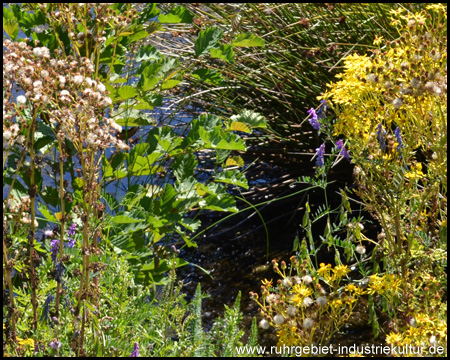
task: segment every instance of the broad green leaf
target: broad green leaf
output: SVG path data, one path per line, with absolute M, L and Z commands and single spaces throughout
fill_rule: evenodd
M 215 180 L 215 181 L 234 185 L 242 187 L 246 189 L 248 189 L 248 183 L 246 178 L 245 175 L 237 171 L 227 170 L 224 171 L 216 175 Z
M 158 19 L 160 23 L 186 23 L 191 24 L 193 21 L 193 17 L 192 15 L 185 7 L 181 6 L 177 6 L 166 14 L 161 14 Z
M 177 156 L 173 164 L 173 168 L 175 176 L 180 183 L 189 178 L 193 176 L 195 167 L 197 166 L 197 161 L 195 156 L 191 154 L 182 154 Z
M 191 73 L 191 76 L 196 79 L 200 80 L 206 83 L 214 85 L 220 85 L 224 82 L 223 78 L 216 70 L 210 69 L 200 68 L 202 69 L 198 69 Z
M 15 41 L 19 31 L 19 27 L 17 21 L 17 19 L 8 19 L 4 17 L 3 20 L 3 28 L 4 32 L 6 32 L 12 41 Z
M 180 84 L 180 80 L 167 80 L 163 82 L 161 86 L 161 90 L 165 90 L 173 88 L 178 85 L 179 82 Z
M 134 33 L 128 38 L 133 42 L 137 41 L 144 38 L 145 38 L 150 35 L 147 31 L 143 30 L 141 30 Z
M 234 156 L 227 159 L 225 165 L 226 167 L 233 166 L 237 166 L 241 167 L 244 166 L 244 162 L 242 158 L 239 156 Z
M 246 149 L 244 141 L 238 135 L 231 133 L 224 133 L 219 125 L 212 132 L 206 130 L 202 128 L 199 129 L 200 136 L 205 143 L 205 146 L 216 149 L 232 150 L 236 150 L 245 151 Z
M 238 131 L 247 133 L 251 133 L 252 131 L 250 127 L 244 123 L 242 122 L 236 121 L 234 121 L 229 124 L 229 128 L 228 129 L 232 131 Z
M 233 196 L 226 194 L 226 196 L 218 196 L 210 195 L 203 201 L 201 203 L 202 208 L 215 211 L 237 212 L 238 210 L 235 203 Z
M 255 35 L 248 32 L 249 33 L 242 33 L 238 34 L 231 44 L 232 46 L 241 47 L 249 47 L 264 46 L 265 42 L 263 39 Z
M 211 48 L 215 47 L 219 40 L 222 34 L 222 30 L 218 28 L 208 28 L 208 29 L 201 31 L 194 45 L 195 52 L 195 56 L 198 57 L 202 56 L 208 52 Z
M 233 48 L 233 46 L 225 44 L 224 44 L 219 47 L 221 48 L 211 48 L 210 50 L 210 54 L 212 58 L 217 58 L 227 62 L 227 63 L 232 64 L 234 63 L 235 55 Z
M 39 202 L 38 208 L 39 210 L 46 219 L 51 222 L 56 223 L 57 221 L 57 220 L 44 204 L 40 203 Z
M 144 7 L 139 13 L 138 22 L 139 24 L 143 24 L 152 19 L 156 17 L 160 12 L 160 11 L 157 6 L 156 3 L 147 3 Z M 153 24 L 157 24 L 158 23 L 152 22 L 151 25 Z
M 123 105 L 117 110 L 112 111 L 111 116 L 116 122 L 118 124 L 122 126 L 143 126 L 152 125 L 156 122 L 149 114 L 141 112 L 134 108 L 125 104 Z
M 147 45 L 142 47 L 141 47 L 136 56 L 135 61 L 138 62 L 150 60 L 159 60 L 161 56 L 159 52 L 156 48 L 151 45 Z
M 136 96 L 137 92 L 135 88 L 127 85 L 123 86 L 118 89 L 118 93 L 121 99 L 124 100 L 131 98 L 135 96 Z
M 139 222 L 144 222 L 144 219 L 138 219 L 125 215 L 117 215 L 112 219 L 114 223 L 119 224 L 140 223 Z
M 251 110 L 243 110 L 240 114 L 231 116 L 230 120 L 234 121 L 243 122 L 250 125 L 254 128 L 257 127 L 264 128 L 267 126 L 265 118 L 262 115 Z
M 154 89 L 160 78 L 159 78 L 155 76 L 146 76 L 145 73 L 143 73 L 138 83 L 138 87 L 145 92 Z

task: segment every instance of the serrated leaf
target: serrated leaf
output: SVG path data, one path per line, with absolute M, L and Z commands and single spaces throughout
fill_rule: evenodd
M 156 48 L 151 45 L 149 45 L 141 47 L 136 56 L 135 60 L 138 62 L 152 60 L 158 60 L 162 57 L 161 56 L 159 52 Z
M 231 44 L 232 46 L 241 47 L 253 47 L 264 46 L 265 42 L 264 39 L 261 38 L 249 32 L 245 33 L 242 33 L 238 34 Z
M 173 88 L 178 85 L 179 82 L 180 84 L 180 80 L 167 80 L 161 84 L 161 90 L 165 90 Z
M 232 45 L 224 44 L 219 47 L 221 48 L 214 48 L 210 49 L 210 54 L 212 58 L 218 58 L 230 64 L 234 64 L 235 54 Z
M 252 131 L 250 127 L 244 123 L 243 122 L 235 121 L 234 121 L 229 124 L 229 130 L 234 131 L 238 131 L 247 133 L 251 133 Z
M 201 31 L 194 45 L 195 52 L 195 56 L 198 57 L 202 56 L 208 52 L 211 48 L 215 47 L 222 35 L 222 31 L 218 28 L 208 28 L 208 29 Z
M 11 19 L 3 18 L 3 28 L 4 32 L 6 32 L 12 41 L 15 41 L 19 31 L 19 25 L 18 27 L 17 19 Z
M 185 7 L 181 6 L 177 6 L 166 14 L 161 14 L 158 19 L 160 23 L 186 23 L 191 24 L 193 21 L 193 17 L 192 15 Z
M 201 68 L 202 69 L 198 69 L 191 73 L 191 76 L 196 79 L 200 80 L 206 83 L 214 85 L 219 85 L 223 84 L 223 78 L 216 70 Z
M 55 223 L 57 222 L 57 218 L 54 216 L 52 214 L 44 204 L 40 203 L 39 202 L 38 208 L 39 210 L 46 219 L 51 222 Z
M 178 181 L 180 183 L 189 178 L 193 176 L 195 167 L 197 166 L 197 161 L 195 156 L 191 154 L 182 154 L 177 156 L 175 162 L 174 160 L 173 166 L 174 174 Z
M 246 189 L 248 189 L 248 183 L 246 178 L 245 175 L 236 171 L 226 170 L 216 175 L 215 180 L 215 181 L 234 185 L 242 187 Z
M 242 158 L 239 156 L 234 156 L 227 159 L 225 165 L 226 167 L 233 166 L 237 166 L 241 167 L 244 166 L 244 162 Z
M 135 88 L 127 85 L 123 86 L 118 89 L 118 93 L 121 99 L 124 100 L 131 98 L 135 96 L 136 96 L 137 92 Z
M 250 125 L 254 128 L 257 127 L 263 128 L 267 127 L 266 121 L 264 117 L 260 114 L 251 110 L 243 110 L 240 114 L 231 116 L 231 121 L 236 121 L 243 122 Z

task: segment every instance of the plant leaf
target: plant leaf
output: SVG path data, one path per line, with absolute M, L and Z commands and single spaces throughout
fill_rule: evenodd
M 206 53 L 212 48 L 216 46 L 222 34 L 222 30 L 218 28 L 208 28 L 208 29 L 201 31 L 194 45 L 195 52 L 195 56 L 198 57 L 202 56 Z
M 166 14 L 161 14 L 158 19 L 160 23 L 186 23 L 191 24 L 193 21 L 193 17 L 192 15 L 185 7 L 181 6 L 177 6 Z
M 265 42 L 263 39 L 249 32 L 245 33 L 242 33 L 238 34 L 231 44 L 232 46 L 241 47 L 251 47 L 264 46 Z

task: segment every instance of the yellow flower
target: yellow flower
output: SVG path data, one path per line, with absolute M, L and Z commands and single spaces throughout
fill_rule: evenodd
M 337 265 L 333 270 L 334 273 L 336 278 L 340 278 L 344 276 L 349 272 L 350 272 L 350 269 L 348 269 L 347 265 Z
M 378 45 L 382 43 L 384 41 L 384 37 L 382 36 L 376 36 L 373 42 L 374 45 Z
M 270 281 L 266 279 L 262 280 L 261 279 L 262 284 L 267 287 L 269 288 L 273 287 L 273 279 L 270 280 Z
M 390 334 L 386 336 L 386 343 L 389 344 L 396 345 L 402 342 L 402 335 L 397 333 L 391 332 Z
M 35 343 L 33 339 L 31 338 L 30 338 L 26 340 L 22 340 L 24 339 L 16 338 L 19 340 L 18 343 L 20 345 L 26 345 L 33 349 L 35 348 Z

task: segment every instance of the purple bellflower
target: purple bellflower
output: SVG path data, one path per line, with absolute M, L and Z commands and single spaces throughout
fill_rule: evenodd
M 324 166 L 324 161 L 325 147 L 325 143 L 324 143 L 318 148 L 316 148 L 316 154 L 317 158 L 316 161 L 316 165 L 317 167 L 321 167 Z
M 310 117 L 309 122 L 314 129 L 318 131 L 318 135 L 320 132 L 320 122 L 319 122 L 317 114 L 314 108 L 311 108 L 311 109 L 307 111 L 311 118 Z

